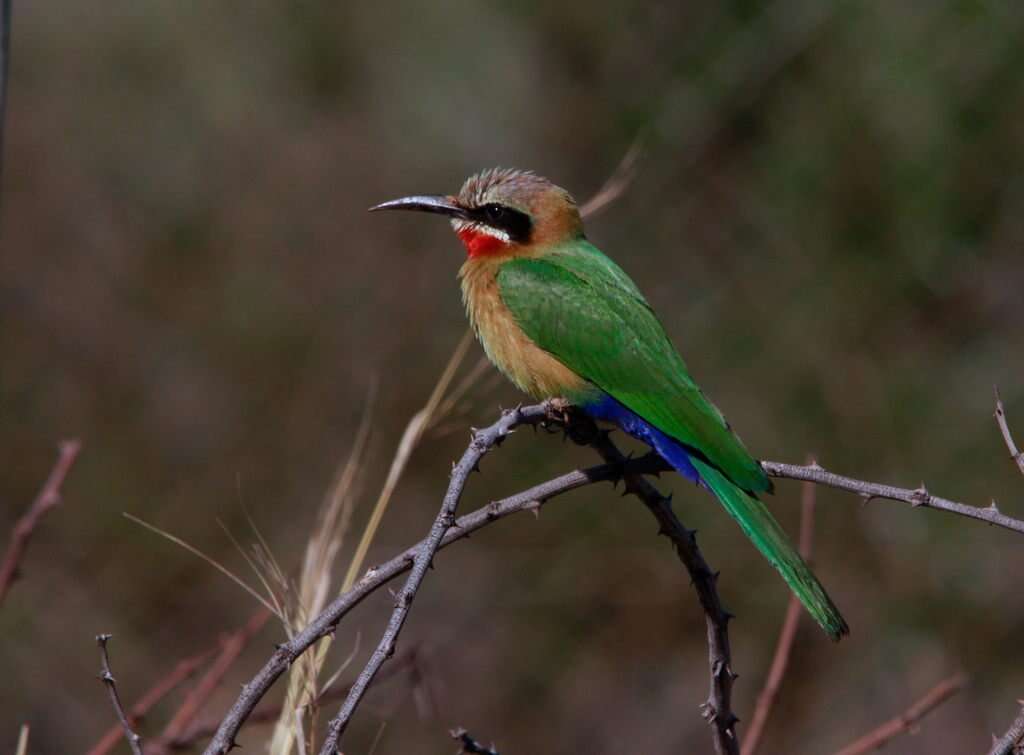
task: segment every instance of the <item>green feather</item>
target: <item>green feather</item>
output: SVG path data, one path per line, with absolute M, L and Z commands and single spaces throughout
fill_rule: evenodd
M 578 239 L 554 248 L 543 257 L 510 259 L 497 274 L 500 296 L 528 337 L 590 383 L 606 393 L 668 435 L 698 453 L 691 458 L 700 475 L 759 550 L 779 572 L 818 623 L 835 639 L 848 631 L 845 621 L 764 504 L 755 497 L 758 492 L 770 492 L 773 485 L 758 462 L 749 454 L 716 407 L 703 395 L 645 299 L 627 275 L 611 260 L 585 240 Z M 587 395 L 569 395 L 568 399 L 585 403 Z
M 835 640 L 849 632 L 847 624 L 823 587 L 795 548 L 782 528 L 763 502 L 741 490 L 718 470 L 699 459 L 693 458 L 692 462 L 707 485 L 757 548 L 780 573 L 793 592 L 817 623 Z

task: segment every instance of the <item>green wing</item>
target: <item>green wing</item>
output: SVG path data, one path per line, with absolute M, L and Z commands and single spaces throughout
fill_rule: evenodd
M 732 431 L 720 412 L 704 395 L 691 378 L 683 360 L 669 340 L 664 329 L 634 284 L 617 265 L 586 241 L 577 241 L 541 258 L 521 258 L 507 262 L 498 273 L 500 295 L 525 333 L 540 347 L 668 435 L 698 451 L 740 488 L 755 493 L 772 489 L 770 480 Z

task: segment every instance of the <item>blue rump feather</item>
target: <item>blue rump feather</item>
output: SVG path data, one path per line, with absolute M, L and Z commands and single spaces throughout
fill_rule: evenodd
M 652 447 L 656 452 L 686 478 L 700 485 L 704 485 L 699 474 L 693 465 L 686 447 L 651 424 L 609 395 L 602 392 L 600 397 L 581 406 L 584 412 L 595 419 L 613 423 L 628 434 Z

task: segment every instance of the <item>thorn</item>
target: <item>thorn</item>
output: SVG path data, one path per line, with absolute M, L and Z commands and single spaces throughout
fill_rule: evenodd
M 818 463 L 817 459 L 811 459 L 810 463 L 806 466 L 810 469 L 817 471 L 824 471 L 822 466 Z
M 1000 513 L 997 503 L 993 498 L 987 508 L 992 511 L 996 513 Z
M 287 645 L 284 643 L 275 643 L 274 645 L 275 651 L 279 652 L 286 649 Z
M 523 510 L 530 511 L 534 513 L 535 518 L 539 518 L 540 510 L 543 503 L 539 500 L 532 500 L 523 505 Z
M 736 618 L 735 614 L 728 610 L 723 608 L 721 614 L 723 620 L 726 624 L 730 621 Z
M 116 681 L 112 673 L 108 671 L 103 671 L 99 677 L 103 682 L 107 683 L 114 684 Z
M 499 514 L 500 508 L 497 501 L 492 501 L 488 504 L 486 512 L 486 516 L 489 521 L 492 521 L 498 518 Z
M 931 502 L 931 497 L 923 481 L 920 486 L 912 492 L 910 504 L 914 506 L 926 506 Z
M 472 472 L 479 473 L 481 472 L 480 465 L 480 459 L 477 459 L 472 466 L 470 471 Z

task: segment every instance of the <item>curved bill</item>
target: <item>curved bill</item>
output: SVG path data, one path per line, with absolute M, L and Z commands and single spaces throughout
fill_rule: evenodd
M 468 219 L 468 214 L 466 210 L 454 202 L 453 198 L 446 196 L 428 196 L 411 196 L 388 201 L 369 208 L 369 211 L 390 210 L 410 210 L 435 213 L 457 218 Z

